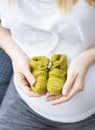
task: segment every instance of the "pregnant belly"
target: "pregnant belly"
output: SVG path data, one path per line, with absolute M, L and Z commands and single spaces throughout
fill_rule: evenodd
M 94 64 L 89 68 L 85 81 L 84 91 L 81 93 L 79 93 L 75 96 L 69 101 L 60 105 L 54 106 L 51 105 L 51 102 L 46 102 L 45 98 L 48 95 L 38 98 L 29 97 L 26 95 L 17 87 L 16 82 L 15 83 L 17 90 L 20 95 L 25 102 L 34 110 L 41 115 L 49 119 L 62 122 L 74 122 L 82 120 L 88 117 L 92 114 L 95 113 L 95 72 L 95 66 Z M 32 36 L 32 40 L 30 37 L 22 40 L 24 41 L 20 41 L 20 39 L 15 39 L 16 41 L 19 45 L 27 54 L 30 57 L 41 55 L 44 55 L 50 58 L 51 58 L 51 55 L 55 53 L 63 53 L 67 55 L 69 63 L 71 62 L 71 60 L 82 52 L 84 51 L 84 49 L 80 41 L 79 40 L 74 38 L 73 40 L 68 37 L 67 38 L 63 36 L 59 36 L 55 34 L 52 34 L 51 36 L 50 32 L 47 36 L 47 32 L 45 35 L 45 32 L 43 33 L 44 37 L 42 37 L 41 38 L 40 33 L 37 32 L 37 34 L 33 36 L 33 33 Z M 30 40 L 28 39 L 30 38 Z
M 95 81 L 95 66 L 94 64 L 89 68 L 85 81 L 84 91 L 75 95 L 71 100 L 67 102 L 60 105 L 54 106 L 51 105 L 51 100 L 50 102 L 46 102 L 45 99 L 47 95 L 42 97 L 38 98 L 29 97 L 22 92 L 17 86 L 17 84 L 16 87 L 18 92 L 22 98 L 29 106 L 31 108 L 41 115 L 49 119 L 61 122 L 75 122 L 80 121 L 88 117 L 94 113 L 95 113 Z M 14 83 L 16 84 L 16 82 Z

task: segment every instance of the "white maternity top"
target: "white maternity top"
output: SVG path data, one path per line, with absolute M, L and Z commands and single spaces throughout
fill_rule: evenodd
M 68 63 L 69 65 L 72 60 L 72 59 L 87 49 L 95 45 L 95 8 L 87 4 L 85 0 L 78 0 L 78 2 L 72 9 L 71 13 L 69 14 L 61 13 L 58 8 L 56 2 L 56 0 L 15 0 L 14 4 L 9 5 L 3 0 L 1 0 L 0 7 L 0 14 L 1 18 L 2 26 L 10 29 L 12 33 L 12 37 L 16 42 L 25 52 L 30 57 L 41 55 L 44 55 L 50 58 L 52 54 L 57 53 L 63 53 L 67 55 L 68 59 Z M 95 64 L 91 65 L 88 71 L 85 82 L 84 91 L 80 93 L 75 96 L 69 101 L 60 105 L 54 106 L 51 105 L 51 102 L 46 102 L 45 99 L 47 95 L 39 98 L 29 97 L 25 94 L 19 89 L 15 81 L 16 88 L 21 97 L 28 105 L 31 108 L 42 116 L 48 119 L 60 122 L 75 122 L 80 121 L 86 118 L 95 113 Z M 15 80 L 15 75 L 14 78 Z

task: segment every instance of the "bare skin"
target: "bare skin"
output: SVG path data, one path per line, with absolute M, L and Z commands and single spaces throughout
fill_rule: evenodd
M 10 30 L 6 29 L 1 26 L 0 27 L 0 47 L 3 48 L 10 57 L 12 60 L 14 72 L 14 76 L 15 74 L 17 84 L 20 89 L 29 96 L 38 97 L 44 95 L 42 94 L 37 94 L 32 91 L 30 87 L 30 83 L 32 85 L 36 82 L 34 77 L 31 73 L 31 70 L 29 64 L 29 59 L 28 57 L 15 42 L 11 39 L 11 35 Z
M 11 35 L 10 30 L 4 28 L 0 26 L 0 47 L 3 48 L 10 57 L 12 60 L 14 72 L 16 79 L 17 84 L 20 89 L 29 96 L 38 97 L 44 95 L 42 94 L 37 94 L 33 92 L 30 88 L 30 84 L 33 85 L 36 81 L 34 77 L 31 73 L 31 70 L 29 64 L 29 59 L 28 57 L 15 42 L 11 39 Z M 75 95 L 79 92 L 82 92 L 84 89 L 84 84 L 87 71 L 90 65 L 94 62 L 95 62 L 95 47 L 94 47 L 87 50 L 78 56 L 74 59 L 73 60 L 70 65 L 68 69 L 67 80 L 63 88 L 62 94 L 57 96 L 48 96 L 46 99 L 46 101 L 52 101 L 53 106 L 54 105 L 57 105 L 68 101 Z
M 55 96 L 48 96 L 46 99 L 46 101 L 53 101 L 52 104 L 52 105 L 56 105 L 69 101 L 72 97 L 78 93 L 83 91 L 84 90 L 84 86 L 86 74 L 89 67 L 94 61 L 95 63 L 95 47 L 94 47 L 92 48 L 91 48 L 82 53 L 74 59 L 73 60 L 70 65 L 68 69 L 67 78 L 65 85 L 63 86 L 63 90 L 61 95 Z

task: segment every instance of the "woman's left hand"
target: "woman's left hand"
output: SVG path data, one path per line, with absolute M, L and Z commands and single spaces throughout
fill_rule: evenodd
M 73 60 L 72 61 L 69 67 L 68 66 L 67 79 L 63 87 L 62 94 L 60 95 L 54 96 L 56 95 L 48 96 L 46 99 L 46 101 L 50 101 L 53 100 L 52 105 L 57 105 L 68 101 L 74 96 L 78 93 L 83 91 L 84 90 L 84 86 L 86 75 L 88 68 L 89 67 L 91 63 L 90 53 L 91 52 L 87 51 L 82 53 Z

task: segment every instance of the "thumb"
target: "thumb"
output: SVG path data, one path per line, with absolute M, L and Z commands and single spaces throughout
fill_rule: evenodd
M 32 85 L 34 85 L 36 81 L 34 76 L 33 75 L 30 71 L 26 71 L 28 72 L 25 72 L 25 76 L 28 82 Z
M 76 78 L 76 75 L 72 74 L 70 74 L 68 73 L 66 82 L 65 83 L 63 87 L 62 94 L 66 96 L 67 96 L 72 88 L 74 82 Z

